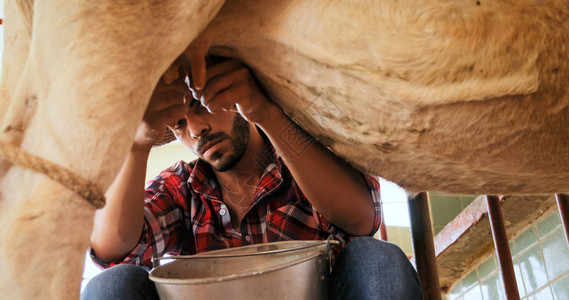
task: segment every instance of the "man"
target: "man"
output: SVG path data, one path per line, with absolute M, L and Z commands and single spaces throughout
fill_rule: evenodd
M 129 154 L 115 181 L 107 192 L 107 205 L 97 213 L 91 242 L 93 259 L 104 268 L 123 263 L 148 266 L 153 253 L 190 254 L 223 248 L 285 240 L 306 240 L 325 239 L 331 234 L 345 246 L 337 257 L 331 276 L 330 295 L 338 299 L 421 299 L 421 291 L 416 273 L 403 252 L 396 246 L 367 237 L 355 238 L 376 233 L 380 223 L 379 184 L 375 178 L 361 174 L 326 149 L 297 127 L 277 105 L 268 100 L 256 84 L 247 68 L 238 61 L 231 58 L 208 66 L 205 87 L 191 91 L 200 102 L 186 97 L 188 89 L 181 78 L 169 85 L 162 81 L 157 85 Z M 109 269 L 90 281 L 83 295 L 85 299 L 157 299 L 156 291 L 145 270 L 128 265 L 121 265 Z M 190 148 L 200 157 L 192 163 L 180 162 L 163 172 L 144 190 L 144 174 L 150 149 L 164 134 L 167 125 L 178 140 Z

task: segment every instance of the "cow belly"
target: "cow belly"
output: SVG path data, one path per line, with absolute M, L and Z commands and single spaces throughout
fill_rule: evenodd
M 355 4 L 331 2 L 324 6 L 304 1 L 271 2 L 235 1 L 226 4 L 204 33 L 211 37 L 212 53 L 239 57 L 251 67 L 271 98 L 282 106 L 289 115 L 325 145 L 355 166 L 393 181 L 412 191 L 433 190 L 460 193 L 526 193 L 569 191 L 568 173 L 563 166 L 569 157 L 568 129 L 569 99 L 565 85 L 569 78 L 568 54 L 564 49 L 569 40 L 569 9 L 564 1 L 551 1 L 543 6 L 532 6 L 531 1 L 484 3 L 479 7 L 474 3 L 405 1 L 362 1 Z

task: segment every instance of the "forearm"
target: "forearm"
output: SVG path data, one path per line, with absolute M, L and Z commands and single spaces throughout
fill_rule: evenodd
M 106 262 L 116 261 L 121 259 L 127 255 L 136 245 L 140 237 L 142 231 L 144 219 L 144 187 L 147 161 L 150 149 L 133 150 L 129 154 L 115 180 L 106 193 L 107 202 L 104 208 L 96 212 L 93 232 L 91 238 L 91 246 L 99 258 Z
M 372 197 L 364 179 L 355 169 L 337 157 L 295 125 L 277 106 L 269 112 L 270 117 L 266 118 L 267 121 L 257 125 L 265 132 L 279 155 L 288 167 L 299 186 L 308 199 L 318 212 L 328 220 L 348 233 L 356 235 L 366 235 L 371 233 L 373 227 L 375 214 Z
M 249 70 L 239 61 L 230 59 L 210 66 L 205 71 L 205 63 L 199 55 L 193 58 L 192 73 L 195 87 L 202 87 L 202 83 L 206 83 L 203 89 L 194 89 L 195 96 L 199 98 L 202 105 L 213 113 L 236 110 L 248 121 L 253 122 L 263 130 L 288 167 L 299 186 L 316 210 L 329 221 L 349 233 L 356 235 L 370 234 L 374 226 L 375 209 L 372 197 L 362 176 L 350 166 L 338 158 L 318 143 L 310 143 L 310 137 L 301 132 L 297 132 L 296 127 L 277 105 L 269 101 L 265 95 L 258 87 Z

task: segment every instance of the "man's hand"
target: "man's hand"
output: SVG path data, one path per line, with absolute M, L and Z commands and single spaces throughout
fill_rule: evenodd
M 274 103 L 269 100 L 261 90 L 252 76 L 248 68 L 236 59 L 229 59 L 211 65 L 207 67 L 205 85 L 202 90 L 192 89 L 193 94 L 210 113 L 214 113 L 224 111 L 232 111 L 239 112 L 246 119 L 251 122 L 258 124 L 266 121 L 268 113 L 271 109 L 278 108 Z
M 186 98 L 189 94 L 189 90 L 182 78 L 178 78 L 170 84 L 166 84 L 162 78 L 155 88 L 144 115 L 143 120 L 139 126 L 135 136 L 133 148 L 142 149 L 150 149 L 155 144 L 161 140 L 165 133 L 166 127 L 175 125 L 178 120 L 184 117 L 188 109 Z

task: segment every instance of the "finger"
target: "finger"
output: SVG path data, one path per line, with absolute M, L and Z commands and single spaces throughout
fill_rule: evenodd
M 236 87 L 231 89 L 227 89 L 216 94 L 214 98 L 210 101 L 207 107 L 210 112 L 214 113 L 227 111 L 238 112 L 237 103 L 239 99 L 244 99 L 246 96 L 246 90 L 242 87 Z
M 176 105 L 187 105 L 185 99 L 184 95 L 177 92 L 168 92 L 158 95 L 156 95 L 157 99 L 152 99 L 147 108 L 147 113 L 152 113 L 160 111 Z
M 188 109 L 188 105 L 177 105 L 165 109 L 158 112 L 159 118 L 161 120 L 161 124 L 172 127 L 175 126 L 179 119 L 180 119 L 184 118 L 187 113 Z
M 227 103 L 224 105 L 218 106 L 215 104 L 210 105 L 211 108 L 208 108 L 210 113 L 214 114 L 217 113 L 226 112 L 230 112 L 239 113 L 240 112 L 237 107 L 237 104 L 235 103 Z
M 248 70 L 245 68 L 239 68 L 237 69 L 212 78 L 207 84 L 202 92 L 200 100 L 203 106 L 209 106 L 211 100 L 216 98 L 217 94 L 224 92 L 238 86 L 242 83 L 244 78 L 248 75 Z M 235 100 L 231 101 L 235 103 Z
M 207 67 L 206 81 L 206 85 L 213 78 L 225 73 L 231 72 L 244 67 L 243 63 L 236 59 L 225 59 L 227 60 L 220 61 L 212 64 Z
M 190 80 L 192 88 L 197 90 L 201 90 L 205 86 L 206 80 L 206 63 L 205 58 L 206 54 L 204 50 L 199 47 L 195 46 L 194 47 L 190 46 L 191 48 L 189 52 L 190 65 L 190 72 L 191 76 Z
M 179 56 L 178 60 L 181 68 L 180 73 L 183 74 L 184 77 L 190 77 L 191 63 L 189 56 L 184 52 Z M 184 82 L 185 80 L 187 78 L 184 78 Z
M 162 81 L 157 85 L 151 97 L 147 110 L 158 111 L 170 106 L 185 103 L 185 99 L 189 92 L 187 85 L 180 79 L 178 79 L 171 84 L 166 84 Z
M 163 74 L 161 78 L 166 84 L 170 84 L 175 80 L 180 77 L 180 68 L 181 66 L 179 60 L 175 60 L 168 68 Z
M 190 86 L 190 89 L 195 100 L 199 100 L 202 96 L 202 91 L 211 79 L 212 78 L 227 72 L 232 71 L 243 65 L 242 63 L 235 59 L 228 59 L 223 57 L 207 56 L 205 60 L 206 66 L 206 76 L 205 83 L 202 89 L 197 89 Z
M 234 103 L 230 106 L 232 107 L 226 108 L 221 108 L 222 111 L 226 112 L 230 111 L 228 112 L 239 112 L 238 106 L 237 105 L 239 104 L 235 103 Z
M 193 98 L 194 99 L 199 101 L 201 97 L 202 93 L 200 89 L 199 91 L 192 88 L 190 88 L 191 93 Z

